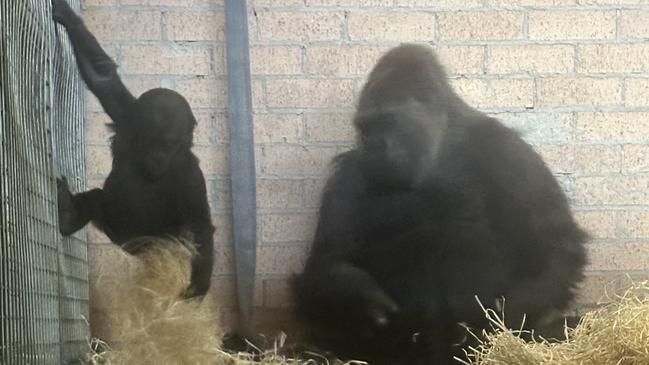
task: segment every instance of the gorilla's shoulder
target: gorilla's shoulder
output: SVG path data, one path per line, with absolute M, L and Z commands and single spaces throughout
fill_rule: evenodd
M 507 150 L 512 148 L 517 149 L 531 149 L 521 137 L 519 132 L 505 125 L 498 119 L 484 115 L 484 117 L 475 119 L 468 123 L 465 123 L 462 137 L 464 146 L 469 146 L 473 149 L 481 150 L 483 148 L 500 150 L 502 149 Z
M 469 123 L 466 124 L 470 135 L 482 139 L 489 139 L 493 138 L 502 140 L 504 138 L 512 138 L 516 139 L 519 135 L 517 131 L 506 126 L 498 119 L 485 115 L 480 118 L 476 118 Z
M 353 169 L 359 166 L 360 162 L 360 152 L 357 148 L 338 154 L 340 155 L 335 156 L 332 162 L 335 173 L 336 172 L 349 169 Z
M 326 185 L 325 190 L 337 190 L 342 189 L 346 191 L 349 190 L 353 190 L 362 189 L 365 183 L 365 179 L 361 171 L 361 152 L 357 149 L 352 149 L 352 150 L 344 152 L 333 158 L 332 165 L 333 168 Z

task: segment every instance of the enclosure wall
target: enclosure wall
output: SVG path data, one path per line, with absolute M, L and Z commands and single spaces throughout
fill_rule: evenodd
M 593 234 L 587 278 L 576 306 L 584 309 L 597 303 L 605 289 L 612 292 L 611 279 L 627 274 L 645 278 L 649 264 L 649 46 L 649 4 L 642 0 L 560 0 L 249 0 L 252 81 L 257 167 L 258 241 L 257 282 L 255 300 L 258 316 L 270 328 L 277 328 L 291 305 L 288 277 L 300 270 L 314 232 L 321 189 L 328 174 L 330 157 L 351 147 L 354 137 L 350 120 L 356 96 L 368 72 L 383 51 L 402 42 L 428 43 L 438 50 L 456 89 L 468 103 L 497 117 L 518 130 L 542 154 L 568 194 L 578 220 Z M 207 176 L 217 244 L 213 292 L 225 308 L 236 308 L 231 247 L 226 98 L 223 0 L 86 0 L 84 19 L 120 65 L 121 74 L 136 94 L 155 86 L 171 87 L 186 95 L 199 118 L 194 149 Z M 87 163 L 91 185 L 100 185 L 110 168 L 105 115 L 96 100 L 89 99 L 87 119 Z M 111 247 L 105 237 L 93 233 L 91 255 L 96 267 L 116 271 Z M 92 301 L 100 308 L 101 298 Z
M 83 234 L 63 239 L 57 230 L 56 176 L 63 173 L 77 189 L 85 186 L 83 135 L 83 93 L 68 43 L 60 38 L 60 30 L 55 29 L 51 16 L 49 2 L 38 0 L 0 2 L 0 94 L 0 184 L 2 196 L 0 223 L 0 364 L 65 364 L 75 362 L 86 352 L 89 327 L 86 321 L 89 311 L 87 249 Z

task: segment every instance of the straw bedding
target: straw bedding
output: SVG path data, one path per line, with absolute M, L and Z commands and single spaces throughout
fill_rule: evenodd
M 110 309 L 107 320 L 112 336 L 117 340 L 107 344 L 97 339 L 91 341 L 92 349 L 85 360 L 87 364 L 125 365 L 174 364 L 219 365 L 260 364 L 273 365 L 316 364 L 314 361 L 291 359 L 279 355 L 281 343 L 276 344 L 276 348 L 261 354 L 229 353 L 220 348 L 224 332 L 220 324 L 218 309 L 207 296 L 203 301 L 179 299 L 189 283 L 191 257 L 195 254 L 192 245 L 176 239 L 142 238 L 130 244 L 126 249 L 135 255 L 123 254 L 129 262 L 128 280 L 117 280 L 102 276 L 97 283 Z M 475 365 L 649 365 L 649 282 L 636 283 L 613 302 L 586 314 L 576 328 L 566 330 L 568 340 L 556 343 L 542 340 L 527 342 L 520 338 L 521 332 L 506 329 L 500 317 L 490 309 L 485 311 L 493 326 L 493 332 L 482 334 L 482 345 L 467 350 L 467 360 L 458 360 L 458 364 Z M 319 363 L 328 363 L 324 357 Z
M 518 336 L 520 332 L 507 330 L 499 317 L 492 311 L 485 311 L 496 331 L 488 335 L 479 348 L 469 350 L 470 361 L 463 362 L 464 364 L 481 365 L 649 365 L 649 282 L 640 282 L 633 285 L 613 302 L 584 315 L 575 329 L 566 329 L 567 340 L 556 343 L 541 340 L 534 342 L 525 342 Z
M 130 270 L 118 280 L 102 275 L 97 283 L 102 293 L 102 299 L 110 303 L 103 303 L 112 309 L 107 311 L 109 331 L 116 340 L 109 343 L 94 338 L 90 343 L 91 349 L 85 362 L 90 365 L 204 365 L 233 365 L 246 364 L 287 365 L 305 363 L 301 361 L 284 358 L 275 349 L 262 354 L 234 353 L 225 352 L 221 347 L 224 331 L 220 324 L 218 309 L 208 296 L 202 301 L 180 299 L 183 292 L 188 287 L 191 269 L 190 262 L 195 250 L 191 245 L 181 240 L 144 237 L 130 243 L 125 249 L 135 255 L 123 254 Z

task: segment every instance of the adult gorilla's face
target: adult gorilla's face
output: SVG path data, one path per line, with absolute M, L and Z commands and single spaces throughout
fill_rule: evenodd
M 385 189 L 411 189 L 416 188 L 429 176 L 434 163 L 436 153 L 439 148 L 439 142 L 446 123 L 446 118 L 444 114 L 433 113 L 416 100 L 410 100 L 398 105 L 370 109 L 370 111 L 360 112 L 356 115 L 355 124 L 358 134 L 358 142 L 361 155 L 363 173 L 373 186 Z

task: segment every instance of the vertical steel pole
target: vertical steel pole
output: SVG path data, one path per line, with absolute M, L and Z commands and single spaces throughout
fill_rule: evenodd
M 247 12 L 247 0 L 226 0 L 225 5 L 228 85 L 228 116 L 230 135 L 230 165 L 232 198 L 233 232 L 236 266 L 237 292 L 241 324 L 244 331 L 249 331 L 252 314 L 255 277 L 256 255 L 256 185 L 251 90 Z

